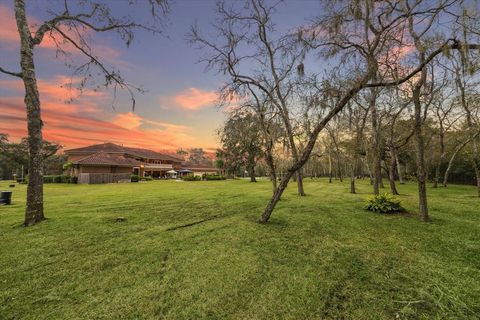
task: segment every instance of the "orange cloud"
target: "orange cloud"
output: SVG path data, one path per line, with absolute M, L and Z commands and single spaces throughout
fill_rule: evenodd
M 142 118 L 132 112 L 127 112 L 129 113 L 121 113 L 116 115 L 111 122 L 119 126 L 120 127 L 132 130 L 132 129 L 136 129 L 140 127 L 142 123 Z
M 219 97 L 217 93 L 213 91 L 206 91 L 196 88 L 191 87 L 185 90 L 170 98 L 169 102 L 180 108 L 193 111 L 198 110 L 215 105 L 218 101 Z
M 159 121 L 149 120 L 131 112 L 112 115 L 104 112 L 90 113 L 79 108 L 65 112 L 60 110 L 63 104 L 53 104 L 47 101 L 42 103 L 42 118 L 44 122 L 43 134 L 45 139 L 61 144 L 69 148 L 110 141 L 116 143 L 147 148 L 155 150 L 172 150 L 181 146 L 186 147 L 199 144 L 190 127 Z M 26 127 L 25 108 L 21 97 L 0 97 L 0 122 L 1 132 L 9 134 L 15 141 L 27 135 Z M 204 147 L 215 147 L 211 144 Z

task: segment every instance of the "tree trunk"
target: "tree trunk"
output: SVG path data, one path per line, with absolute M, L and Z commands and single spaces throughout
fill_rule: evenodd
M 440 173 L 441 165 L 443 164 L 445 156 L 445 146 L 444 141 L 443 126 L 441 122 L 440 123 L 440 130 L 441 130 L 439 135 L 440 145 L 440 156 L 435 168 L 435 174 L 434 179 L 433 188 L 437 188 L 440 180 Z
M 329 149 L 328 156 L 328 169 L 329 179 L 329 183 L 332 183 L 332 164 L 331 153 Z
M 394 195 L 399 195 L 399 193 L 397 189 L 396 190 L 395 177 L 395 171 L 396 167 L 395 154 L 394 150 L 392 147 L 391 155 L 391 159 L 389 169 L 389 181 L 391 192 Z
M 398 155 L 395 151 L 395 157 L 397 173 L 399 180 L 400 184 L 404 184 L 403 176 L 400 163 L 398 156 Z
M 275 191 L 277 187 L 277 180 L 276 169 L 271 150 L 270 146 L 269 146 L 265 155 L 266 161 L 270 169 L 270 177 L 272 184 L 273 194 L 275 194 Z
M 480 197 L 480 170 L 478 145 L 477 144 L 476 138 L 473 139 L 472 150 L 473 148 L 472 157 L 472 161 L 475 173 L 477 186 L 477 196 Z
M 298 194 L 300 196 L 304 196 L 306 195 L 304 191 L 303 182 L 303 171 L 301 167 L 297 172 L 296 174 L 297 178 L 297 182 Z
M 373 190 L 375 195 L 379 195 L 379 189 L 382 184 L 381 162 L 380 135 L 380 128 L 378 121 L 376 101 L 378 88 L 371 88 L 371 94 L 369 104 L 370 109 L 371 113 L 372 125 L 373 135 L 372 148 L 373 170 Z
M 42 125 L 39 94 L 37 85 L 33 55 L 33 45 L 30 40 L 30 32 L 25 11 L 25 5 L 24 0 L 15 0 L 15 15 L 17 27 L 20 36 L 21 44 L 20 52 L 21 56 L 20 64 L 22 72 L 22 78 L 25 89 L 25 103 L 27 111 L 28 131 L 28 141 L 29 157 L 28 170 L 29 174 L 27 192 L 27 199 L 24 225 L 27 226 L 33 225 L 45 219 L 43 211 L 43 173 L 42 140 Z
M 414 128 L 415 144 L 417 155 L 416 159 L 418 187 L 420 216 L 422 221 L 429 221 L 427 202 L 426 179 L 425 167 L 424 154 L 424 142 L 422 128 L 423 123 L 422 114 L 422 107 L 420 98 L 421 92 L 421 84 L 417 84 L 413 92 L 413 98 L 415 113 L 415 123 Z
M 354 162 L 352 166 L 351 172 L 350 183 L 350 193 L 355 194 L 356 192 L 355 183 L 356 165 L 357 161 L 355 159 Z
M 255 170 L 255 159 L 253 155 L 249 155 L 248 160 L 248 165 L 247 163 L 249 178 L 250 176 L 250 182 L 258 182 L 256 181 Z
M 286 174 L 282 179 L 279 185 L 275 191 L 273 196 L 270 200 L 260 219 L 259 223 L 267 223 L 278 201 L 280 200 L 281 196 L 288 185 L 290 179 L 294 173 L 294 172 L 289 170 Z

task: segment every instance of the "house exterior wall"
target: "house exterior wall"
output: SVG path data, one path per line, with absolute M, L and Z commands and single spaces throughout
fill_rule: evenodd
M 124 167 L 104 166 L 94 166 L 96 165 L 89 166 L 85 165 L 81 165 L 78 171 L 78 173 L 131 173 L 133 169 L 133 167 Z

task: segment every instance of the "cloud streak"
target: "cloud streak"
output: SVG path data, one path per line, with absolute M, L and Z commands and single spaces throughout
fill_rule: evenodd
M 206 91 L 195 87 L 191 87 L 171 96 L 163 97 L 159 98 L 161 104 L 164 105 L 168 108 L 178 108 L 191 111 L 196 111 L 211 107 L 217 104 L 219 100 L 219 95 L 214 91 Z
M 136 146 L 159 150 L 175 149 L 181 146 L 189 146 L 196 145 L 196 139 L 190 127 L 172 123 L 144 118 L 137 114 L 132 112 L 119 113 L 107 112 L 98 106 L 110 98 L 105 93 L 92 90 L 84 90 L 81 96 L 77 89 L 71 89 L 61 84 L 70 79 L 58 76 L 50 80 L 38 80 L 41 99 L 44 138 L 61 144 L 70 148 L 109 141 L 126 145 Z M 9 134 L 13 139 L 18 139 L 27 135 L 25 108 L 23 100 L 20 95 L 24 93 L 21 81 L 13 79 L 11 80 L 0 80 L 0 86 L 9 90 L 13 91 L 13 95 L 0 97 L 0 124 L 1 132 Z M 64 103 L 71 97 L 75 99 L 70 103 Z

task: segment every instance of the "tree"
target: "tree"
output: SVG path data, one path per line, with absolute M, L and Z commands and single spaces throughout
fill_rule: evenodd
M 104 3 L 91 0 L 79 3 L 74 7 L 80 11 L 73 13 L 67 0 L 63 2 L 63 11 L 59 14 L 53 14 L 52 18 L 42 23 L 36 30 L 32 30 L 28 22 L 25 0 L 14 0 L 15 18 L 20 39 L 20 71 L 10 71 L 0 67 L 0 72 L 20 78 L 23 82 L 25 90 L 25 104 L 27 113 L 29 158 L 28 164 L 29 178 L 27 192 L 27 201 L 24 225 L 29 226 L 44 220 L 43 197 L 43 186 L 42 125 L 40 95 L 38 90 L 34 54 L 34 50 L 44 39 L 48 35 L 53 39 L 59 52 L 64 53 L 67 45 L 73 48 L 87 60 L 74 69 L 74 74 L 81 75 L 86 79 L 80 83 L 85 86 L 87 78 L 92 77 L 91 68 L 96 66 L 105 79 L 104 86 L 113 86 L 114 90 L 118 88 L 127 90 L 131 96 L 133 109 L 135 105 L 134 90 L 140 90 L 125 82 L 117 70 L 108 68 L 93 52 L 87 36 L 86 31 L 100 32 L 117 31 L 128 47 L 133 39 L 133 29 L 143 28 L 153 32 L 159 31 L 155 26 L 149 27 L 136 23 L 130 16 L 117 17 L 113 16 L 109 7 Z M 165 0 L 148 0 L 149 8 L 155 22 L 159 22 L 160 17 L 165 13 L 167 8 Z M 55 10 L 49 10 L 51 14 Z
M 0 159 L 2 171 L 10 170 L 17 172 L 19 168 L 27 168 L 27 171 L 22 171 L 20 175 L 29 174 L 28 169 L 29 154 L 28 139 L 23 137 L 19 143 L 17 143 L 8 141 L 8 136 L 4 134 L 0 134 L 0 148 L 1 154 Z M 42 151 L 41 155 L 45 170 L 49 166 L 54 166 L 55 162 L 62 161 L 63 156 L 57 156 L 56 153 L 63 147 L 55 143 L 44 140 L 42 142 Z M 57 164 L 60 169 L 62 164 Z M 10 178 L 10 173 L 8 175 Z
M 207 157 L 203 149 L 204 148 L 193 148 L 189 149 L 188 154 L 187 161 L 195 165 L 204 165 L 211 164 L 211 160 Z
M 298 161 L 300 152 L 299 143 L 299 136 L 295 129 L 296 116 L 302 117 L 303 113 L 294 114 L 294 110 L 298 105 L 295 100 L 295 89 L 298 83 L 297 72 L 301 71 L 301 62 L 305 51 L 294 42 L 295 38 L 290 35 L 281 35 L 273 39 L 275 26 L 272 20 L 272 13 L 277 5 L 267 6 L 262 0 L 249 0 L 245 6 L 246 10 L 220 2 L 216 9 L 221 17 L 220 22 L 217 28 L 220 32 L 218 39 L 221 43 L 217 43 L 202 36 L 199 28 L 192 28 L 190 35 L 190 41 L 208 52 L 203 60 L 210 67 L 218 68 L 220 72 L 228 74 L 232 80 L 223 88 L 229 94 L 234 92 L 240 95 L 245 91 L 254 92 L 257 97 L 265 96 L 276 109 L 282 123 L 289 149 L 294 160 Z M 303 180 L 300 167 L 295 172 L 297 177 L 298 195 L 304 196 Z M 243 54 L 244 45 L 251 51 L 247 54 Z M 241 70 L 244 65 L 250 69 L 245 73 Z
M 258 119 L 255 114 L 239 109 L 231 113 L 219 133 L 222 146 L 222 150 L 225 156 L 226 162 L 231 167 L 235 168 L 242 165 L 246 168 L 249 174 L 251 182 L 256 182 L 255 171 L 256 163 L 263 154 L 262 149 L 262 133 Z

